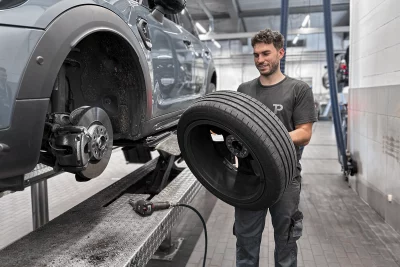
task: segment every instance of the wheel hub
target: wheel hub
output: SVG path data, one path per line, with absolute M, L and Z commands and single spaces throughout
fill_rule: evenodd
M 107 143 L 109 139 L 109 138 L 107 130 L 104 126 L 100 125 L 95 125 L 90 127 L 88 131 L 92 138 L 90 143 L 91 153 L 91 160 L 101 160 L 108 149 Z
M 239 158 L 244 158 L 248 156 L 249 154 L 249 152 L 246 146 L 240 141 L 236 139 L 233 135 L 229 135 L 226 139 L 226 143 L 227 147 L 232 154 Z

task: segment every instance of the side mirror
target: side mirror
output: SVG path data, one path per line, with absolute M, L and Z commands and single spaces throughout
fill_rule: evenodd
M 155 6 L 156 4 L 156 10 L 158 5 L 164 9 L 164 14 L 176 14 L 180 12 L 185 8 L 186 4 L 186 0 L 154 0 Z
M 186 0 L 154 0 L 155 7 L 152 13 L 153 17 L 158 21 L 161 23 L 163 22 L 164 14 L 170 14 L 170 15 L 179 13 L 180 12 L 185 8 L 186 4 Z

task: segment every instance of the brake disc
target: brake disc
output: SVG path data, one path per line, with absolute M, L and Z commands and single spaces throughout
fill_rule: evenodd
M 104 171 L 108 164 L 112 153 L 113 139 L 113 131 L 111 122 L 106 112 L 100 108 L 96 107 L 82 107 L 73 111 L 70 116 L 71 122 L 75 126 L 82 126 L 88 129 L 88 134 L 90 135 L 91 139 L 85 151 L 89 156 L 89 160 L 88 165 L 85 170 L 76 173 L 77 178 L 90 179 L 97 177 Z

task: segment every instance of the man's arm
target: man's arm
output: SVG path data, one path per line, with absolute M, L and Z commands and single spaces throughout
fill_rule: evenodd
M 303 146 L 307 145 L 310 141 L 312 133 L 312 127 L 313 123 L 311 122 L 309 123 L 302 124 L 296 125 L 296 126 L 294 131 L 289 132 L 289 134 L 292 139 L 293 143 L 297 146 Z

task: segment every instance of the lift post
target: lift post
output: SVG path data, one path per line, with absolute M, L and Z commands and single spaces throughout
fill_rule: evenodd
M 32 213 L 33 229 L 36 229 L 46 224 L 49 220 L 48 194 L 47 181 L 46 179 L 32 185 L 31 188 Z
M 334 125 L 337 144 L 344 172 L 347 173 L 348 169 L 346 150 L 344 142 L 344 138 L 343 133 L 341 130 L 341 125 L 342 125 L 339 107 L 337 93 L 337 83 L 334 62 L 334 53 L 332 31 L 332 21 L 331 0 L 323 0 L 324 10 L 324 25 L 325 29 L 326 51 L 328 67 L 329 85 L 330 96 L 331 100 L 332 114 Z
M 289 0 L 281 0 L 281 27 L 280 31 L 281 33 L 284 37 L 284 49 L 286 52 L 287 42 L 287 29 L 288 25 L 289 7 Z M 280 68 L 282 73 L 285 73 L 286 53 L 285 51 L 285 54 L 283 58 L 281 60 Z

